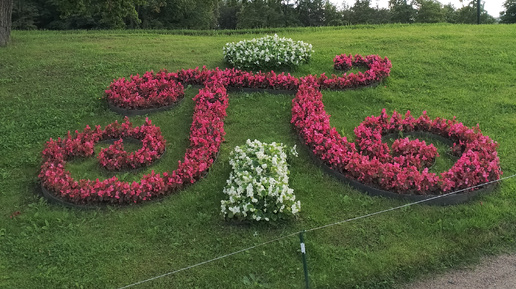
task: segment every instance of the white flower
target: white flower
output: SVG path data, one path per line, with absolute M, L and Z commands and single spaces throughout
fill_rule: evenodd
M 223 55 L 225 60 L 230 64 L 241 69 L 249 68 L 253 69 L 261 69 L 262 62 L 259 60 L 264 60 L 267 66 L 262 69 L 281 66 L 282 64 L 290 66 L 298 66 L 300 63 L 297 59 L 307 62 L 313 53 L 312 46 L 301 41 L 294 42 L 292 39 L 282 38 L 276 35 L 274 36 L 266 36 L 262 38 L 242 41 L 235 43 L 227 43 L 223 48 Z
M 235 214 L 239 213 L 240 212 L 240 208 L 237 206 L 233 206 L 235 207 L 230 207 L 229 210 Z
M 253 188 L 252 184 L 249 184 L 246 189 L 247 193 L 248 198 L 249 197 L 253 197 Z
M 276 215 L 281 216 L 287 214 L 297 214 L 300 208 L 299 201 L 295 203 L 295 198 L 294 191 L 288 185 L 288 170 L 284 145 L 280 143 L 265 144 L 257 140 L 247 140 L 245 146 L 237 147 L 230 153 L 230 163 L 233 169 L 227 181 L 223 193 L 229 196 L 229 200 L 221 201 L 221 210 L 222 214 L 227 216 L 229 210 L 235 218 L 270 221 L 272 215 Z M 287 212 L 285 208 L 291 209 Z
M 299 201 L 295 203 L 291 206 L 292 215 L 293 214 L 297 214 L 299 212 L 300 208 L 300 202 Z

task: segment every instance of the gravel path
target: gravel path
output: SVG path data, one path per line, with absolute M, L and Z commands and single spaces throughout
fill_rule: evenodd
M 498 256 L 485 258 L 478 264 L 469 268 L 451 271 L 439 276 L 422 280 L 404 287 L 404 289 L 489 289 L 516 289 L 516 254 L 505 254 Z

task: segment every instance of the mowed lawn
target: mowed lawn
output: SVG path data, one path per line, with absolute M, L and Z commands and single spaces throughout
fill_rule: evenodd
M 107 108 L 103 93 L 113 79 L 165 68 L 170 71 L 195 67 L 224 68 L 222 49 L 225 43 L 264 36 L 263 31 L 252 34 L 175 35 L 161 31 L 81 31 L 75 32 L 13 31 L 11 44 L 0 52 L 0 288 L 118 288 L 297 232 L 403 205 L 408 202 L 368 196 L 324 173 L 312 160 L 290 125 L 292 95 L 231 93 L 225 123 L 226 139 L 208 176 L 185 190 L 156 202 L 140 205 L 83 210 L 49 203 L 39 195 L 38 173 L 41 162 L 40 154 L 47 140 L 66 136 L 68 131 L 82 130 L 87 125 L 105 125 L 124 118 Z M 292 73 L 297 76 L 334 73 L 332 59 L 338 54 L 377 54 L 392 60 L 391 76 L 379 86 L 349 91 L 323 91 L 324 102 L 332 123 L 343 136 L 354 139 L 353 129 L 368 116 L 380 114 L 382 109 L 404 113 L 409 109 L 416 118 L 425 110 L 431 118 L 455 118 L 469 127 L 479 124 L 483 133 L 498 142 L 501 166 L 506 178 L 516 172 L 516 25 L 387 25 L 350 27 L 276 30 L 277 35 L 311 43 L 315 51 L 311 62 Z M 462 205 L 443 207 L 418 205 L 310 232 L 305 235 L 311 288 L 394 288 L 412 280 L 468 262 L 475 262 L 480 256 L 515 249 L 516 234 L 516 182 L 514 178 L 502 181 L 495 191 Z M 225 198 L 222 191 L 230 172 L 229 154 L 235 146 L 244 144 L 247 139 L 298 145 L 299 156 L 290 162 L 290 184 L 301 203 L 301 212 L 298 219 L 271 224 L 225 222 L 220 215 L 220 201 Z M 138 285 L 133 288 L 303 288 L 305 283 L 298 236 L 292 236 L 248 251 Z M 137 181 L 146 173 L 172 171 L 183 158 L 187 146 L 196 89 L 188 88 L 186 99 L 176 109 L 147 115 L 161 130 L 167 141 L 167 153 L 159 163 L 143 171 L 118 175 L 122 180 Z M 68 167 L 75 178 L 100 179 L 110 176 L 98 168 L 95 158 L 71 161 Z M 133 124 L 142 124 L 146 116 L 132 117 Z

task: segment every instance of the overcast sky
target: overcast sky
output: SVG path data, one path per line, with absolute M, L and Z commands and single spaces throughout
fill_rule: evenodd
M 480 0 L 485 3 L 485 8 L 490 15 L 496 18 L 499 17 L 499 13 L 504 10 L 502 5 L 506 0 Z M 355 2 L 355 0 L 330 0 L 333 4 L 337 5 L 337 7 L 341 8 L 344 1 L 347 5 L 352 6 Z M 437 0 L 443 4 L 451 3 L 456 9 L 463 7 L 459 0 Z M 388 0 L 371 0 L 372 5 L 374 6 L 378 5 L 381 8 L 387 8 Z M 464 2 L 469 2 L 469 0 L 464 0 Z

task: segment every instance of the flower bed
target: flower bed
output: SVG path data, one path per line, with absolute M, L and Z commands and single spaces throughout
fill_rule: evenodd
M 126 121 L 123 125 L 119 125 L 118 122 L 108 125 L 104 131 L 104 135 L 113 139 L 120 139 L 113 142 L 115 143 L 106 148 L 101 150 L 98 156 L 99 164 L 106 169 L 112 171 L 118 171 L 131 169 L 135 169 L 148 166 L 160 158 L 165 151 L 166 142 L 162 135 L 159 127 L 151 125 L 151 121 L 147 118 L 145 124 L 134 129 L 126 116 Z M 123 141 L 126 137 L 141 141 L 142 147 L 135 152 L 128 153 L 124 150 Z
M 128 121 L 121 125 L 117 123 L 109 125 L 103 130 L 97 125 L 94 130 L 88 126 L 81 132 L 76 131 L 73 137 L 69 131 L 67 138 L 48 141 L 42 154 L 43 162 L 39 176 L 42 186 L 52 194 L 67 202 L 75 204 L 98 204 L 102 203 L 117 204 L 136 203 L 158 197 L 178 190 L 200 178 L 212 164 L 216 156 L 225 133 L 223 129 L 223 122 L 228 104 L 226 91 L 223 85 L 218 81 L 206 82 L 206 87 L 194 98 L 195 104 L 193 120 L 190 132 L 190 144 L 186 152 L 183 162 L 179 162 L 178 169 L 170 173 L 166 172 L 161 175 L 153 172 L 143 176 L 142 181 L 130 183 L 119 181 L 116 176 L 102 181 L 96 180 L 74 180 L 65 168 L 66 161 L 74 157 L 88 157 L 92 155 L 94 144 L 101 140 L 115 137 L 126 136 L 122 131 L 130 130 Z M 142 129 L 135 129 L 131 135 L 138 137 L 142 137 Z
M 401 194 L 438 194 L 466 188 L 498 179 L 501 174 L 496 148 L 497 144 L 488 137 L 481 134 L 478 126 L 471 129 L 456 121 L 438 118 L 431 120 L 425 113 L 415 120 L 408 111 L 404 118 L 396 112 L 391 116 L 387 115 L 383 109 L 381 116 L 367 118 L 355 131 L 357 138 L 355 143 L 348 142 L 346 138 L 339 135 L 329 124 L 329 115 L 325 112 L 319 85 L 314 78 L 308 77 L 303 80 L 298 93 L 293 101 L 292 122 L 303 139 L 315 155 L 331 168 L 350 178 L 357 180 L 362 183 Z M 407 132 L 424 131 L 448 138 L 454 142 L 453 150 L 461 155 L 450 170 L 439 175 L 429 172 L 427 167 L 420 171 L 422 163 L 435 157 L 435 150 L 419 141 L 399 141 L 395 150 L 398 155 L 393 157 L 389 152 L 387 145 L 381 142 L 382 135 L 400 131 Z M 404 155 L 398 154 L 408 148 Z
M 224 87 L 234 90 L 263 90 L 274 93 L 294 93 L 299 89 L 300 80 L 289 73 L 282 73 L 278 74 L 273 71 L 253 73 L 233 68 L 223 70 L 217 69 L 210 70 L 205 67 L 192 69 L 184 69 L 171 73 L 163 70 L 155 75 L 151 72 L 146 72 L 142 78 L 138 76 L 131 76 L 130 81 L 123 78 L 113 81 L 106 92 L 109 108 L 120 114 L 129 115 L 145 114 L 171 107 L 184 97 L 183 85 L 203 85 L 208 80 L 218 79 Z M 389 76 L 391 64 L 387 58 L 382 58 L 376 55 L 371 55 L 364 57 L 357 55 L 353 58 L 349 55 L 348 59 L 354 60 L 356 64 L 368 67 L 367 72 L 354 74 L 333 75 L 330 79 L 324 74 L 317 78 L 320 88 L 342 90 L 374 85 Z
M 312 45 L 299 41 L 295 42 L 289 38 L 281 38 L 277 35 L 271 36 L 268 35 L 261 38 L 255 38 L 251 40 L 244 40 L 237 43 L 228 43 L 223 47 L 224 60 L 231 65 L 239 69 L 260 70 L 269 70 L 281 67 L 289 67 L 294 68 L 309 61 L 313 52 Z
M 343 54 L 334 58 L 334 69 L 346 71 L 355 66 L 360 66 L 368 68 L 364 73 L 361 72 L 348 74 L 344 73 L 341 77 L 333 74 L 330 79 L 323 74 L 318 80 L 319 85 L 321 89 L 353 89 L 366 86 L 370 86 L 378 83 L 388 76 L 390 73 L 390 69 L 392 66 L 391 62 L 386 58 L 382 58 L 377 55 L 369 55 L 365 57 L 357 54 L 353 57 L 352 55 L 347 56 Z
M 221 202 L 221 212 L 228 219 L 263 221 L 273 221 L 293 215 L 297 215 L 301 207 L 300 202 L 295 200 L 294 191 L 288 186 L 288 173 L 286 147 L 282 144 L 273 143 L 269 144 L 263 143 L 257 140 L 252 141 L 248 140 L 242 148 L 238 146 L 231 152 L 229 164 L 233 168 L 223 192 L 230 198 Z M 293 148 L 292 155 L 298 155 Z
M 177 102 L 184 97 L 184 90 L 182 84 L 170 79 L 166 71 L 161 71 L 156 74 L 151 71 L 145 73 L 141 78 L 138 74 L 135 76 L 131 76 L 129 80 L 121 78 L 112 82 L 106 91 L 106 96 L 109 104 L 119 108 L 130 110 L 136 110 L 162 107 L 169 106 Z
M 334 60 L 335 69 L 348 69 L 356 64 L 368 67 L 366 73 L 348 74 L 328 78 L 324 74 L 319 77 L 310 75 L 299 79 L 287 74 L 245 72 L 237 69 L 209 70 L 205 67 L 178 71 L 174 73 L 162 71 L 155 75 L 151 72 L 145 73 L 143 77 L 136 76 L 127 81 L 123 78 L 114 81 L 106 92 L 110 104 L 130 110 L 167 106 L 183 97 L 183 85 L 200 85 L 204 86 L 194 98 L 195 104 L 193 120 L 190 131 L 190 143 L 184 158 L 175 171 L 158 174 L 152 173 L 144 176 L 140 182 L 129 183 L 120 181 L 115 177 L 104 180 L 74 180 L 65 168 L 66 162 L 74 157 L 89 157 L 93 155 L 94 144 L 105 139 L 133 137 L 142 140 L 142 149 L 132 154 L 125 154 L 119 141 L 99 154 L 100 162 L 109 168 L 118 169 L 147 166 L 164 150 L 165 142 L 158 129 L 149 122 L 138 128 L 133 128 L 128 121 L 108 125 L 105 129 L 86 127 L 83 132 L 68 133 L 66 138 L 48 141 L 43 152 L 43 162 L 39 176 L 43 189 L 66 202 L 76 204 L 119 204 L 136 203 L 174 192 L 202 177 L 213 163 L 225 133 L 223 128 L 228 102 L 226 87 L 235 89 L 266 89 L 279 92 L 297 91 L 292 108 L 292 123 L 304 141 L 316 157 L 333 170 L 344 176 L 362 184 L 400 194 L 420 195 L 441 193 L 466 188 L 498 179 L 501 175 L 495 142 L 480 133 L 479 127 L 469 128 L 454 120 L 430 119 L 424 114 L 416 119 L 408 113 L 403 117 L 395 112 L 391 117 L 384 112 L 378 117 L 369 117 L 355 129 L 356 142 L 349 142 L 330 127 L 329 116 L 323 108 L 321 89 L 346 89 L 366 86 L 380 82 L 390 74 L 391 63 L 388 59 L 377 56 L 353 56 L 339 55 Z M 428 167 L 438 155 L 434 147 L 423 142 L 404 139 L 396 140 L 391 148 L 382 142 L 382 136 L 399 132 L 427 132 L 449 139 L 453 142 L 452 151 L 460 157 L 451 169 L 438 175 L 428 171 Z

